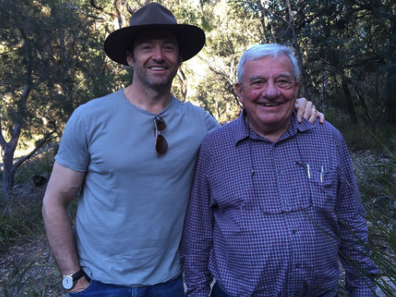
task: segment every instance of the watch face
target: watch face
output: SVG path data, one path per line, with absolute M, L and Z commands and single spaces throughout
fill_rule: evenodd
M 64 276 L 62 282 L 63 287 L 67 290 L 71 289 L 73 286 L 73 278 L 72 280 L 71 276 Z

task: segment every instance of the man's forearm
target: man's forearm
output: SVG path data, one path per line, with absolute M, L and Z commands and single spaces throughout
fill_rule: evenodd
M 75 244 L 71 223 L 68 214 L 67 207 L 60 205 L 43 205 L 43 216 L 49 244 L 54 257 L 62 274 L 71 274 L 77 272 L 80 268 L 80 266 Z
M 85 174 L 82 172 L 77 172 L 63 166 L 55 162 L 43 201 L 43 216 L 49 244 L 55 259 L 60 269 L 63 274 L 70 274 L 75 273 L 80 270 L 80 266 L 71 224 L 68 212 L 68 208 L 70 204 L 76 197 L 81 187 Z

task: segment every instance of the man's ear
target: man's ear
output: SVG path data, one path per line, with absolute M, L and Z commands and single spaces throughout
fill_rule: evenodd
M 126 59 L 128 63 L 129 66 L 131 67 L 135 66 L 134 65 L 132 57 L 132 54 L 128 52 L 127 51 L 127 55 Z
M 238 97 L 240 102 L 243 104 L 243 90 L 241 84 L 237 83 L 235 83 L 234 86 L 234 90 Z
M 296 94 L 298 94 L 299 88 L 299 81 L 296 81 L 294 85 L 296 92 Z

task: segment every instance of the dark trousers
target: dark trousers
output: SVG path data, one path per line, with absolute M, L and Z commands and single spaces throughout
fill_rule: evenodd
M 213 287 L 211 295 L 211 297 L 231 297 L 221 289 L 220 286 L 218 286 L 217 282 L 216 282 Z

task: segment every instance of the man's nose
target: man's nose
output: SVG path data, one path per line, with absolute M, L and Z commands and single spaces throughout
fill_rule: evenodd
M 275 82 L 268 81 L 262 93 L 263 96 L 268 99 L 274 99 L 278 97 L 280 93 L 279 90 L 274 83 Z
M 153 59 L 156 61 L 162 61 L 164 59 L 164 55 L 161 48 L 159 47 L 155 47 L 154 50 L 153 55 Z

